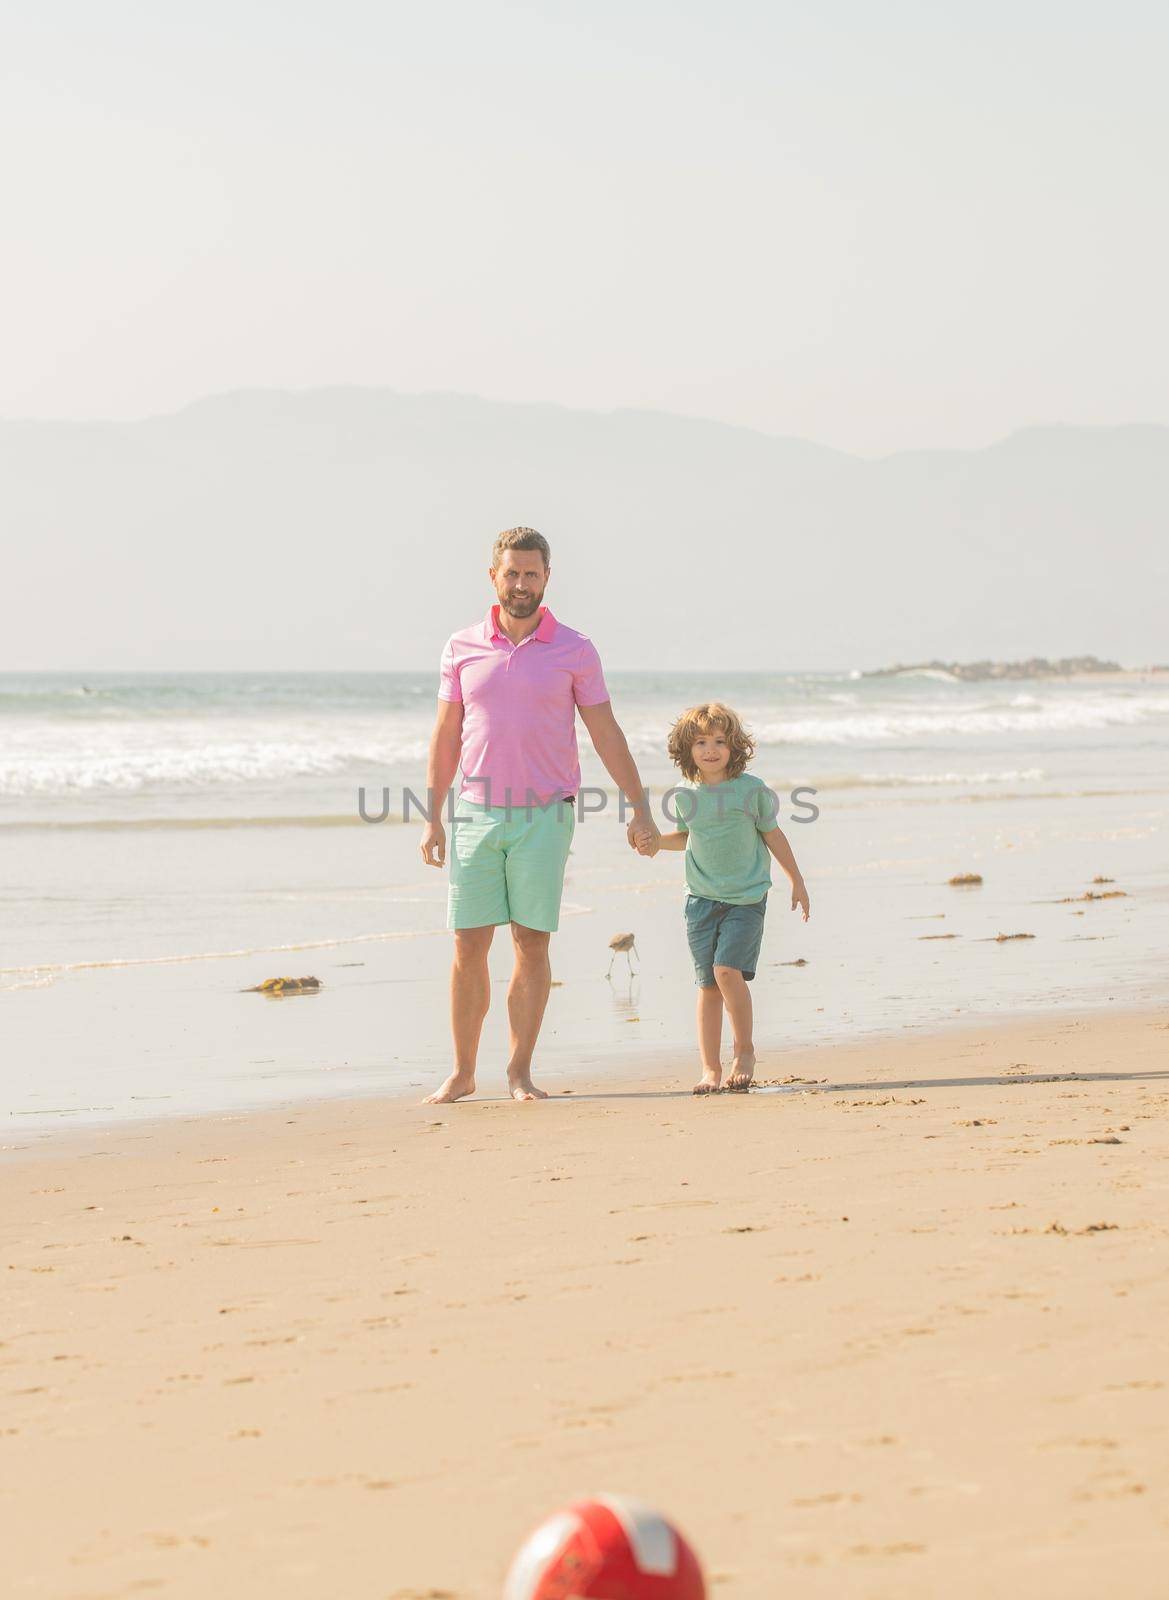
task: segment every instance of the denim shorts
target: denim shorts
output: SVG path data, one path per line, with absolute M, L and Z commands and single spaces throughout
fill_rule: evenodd
M 695 981 L 698 986 L 707 988 L 717 985 L 713 969 L 716 965 L 739 969 L 746 981 L 752 980 L 756 973 L 763 932 L 767 897 L 750 904 L 727 903 L 687 894 L 684 909 L 688 941 L 695 968 Z

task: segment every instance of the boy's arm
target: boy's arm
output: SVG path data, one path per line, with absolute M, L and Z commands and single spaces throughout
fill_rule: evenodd
M 670 832 L 660 834 L 658 843 L 661 849 L 677 851 L 684 851 L 687 846 L 688 832 L 684 830 L 674 830 Z
M 805 884 L 793 854 L 790 844 L 782 830 L 777 826 L 761 834 L 763 842 L 789 877 L 792 891 L 792 909 L 800 908 L 803 913 L 803 919 L 807 921 L 810 914 L 810 904 Z

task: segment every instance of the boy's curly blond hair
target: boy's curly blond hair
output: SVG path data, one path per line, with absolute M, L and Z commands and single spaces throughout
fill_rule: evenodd
M 696 738 L 717 731 L 725 734 L 730 750 L 727 779 L 737 778 L 746 769 L 755 752 L 755 740 L 745 728 L 737 712 L 721 702 L 708 702 L 688 708 L 676 721 L 668 737 L 668 751 L 672 759 L 689 781 L 699 781 L 700 772 L 692 756 L 692 748 Z

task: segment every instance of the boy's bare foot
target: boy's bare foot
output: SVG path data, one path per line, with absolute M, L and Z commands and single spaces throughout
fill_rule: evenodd
M 745 1051 L 732 1058 L 730 1075 L 727 1080 L 726 1089 L 734 1091 L 746 1091 L 751 1087 L 756 1061 L 754 1051 Z
M 546 1091 L 541 1090 L 533 1083 L 530 1072 L 514 1072 L 509 1069 L 508 1074 L 509 1091 L 512 1098 L 519 1102 L 541 1100 L 549 1097 Z
M 449 1103 L 474 1094 L 476 1087 L 474 1072 L 456 1070 L 445 1081 L 438 1090 L 426 1097 L 422 1103 L 431 1104 Z
M 720 1091 L 722 1074 L 720 1068 L 704 1068 L 701 1080 L 694 1086 L 693 1093 L 697 1095 L 716 1093 Z

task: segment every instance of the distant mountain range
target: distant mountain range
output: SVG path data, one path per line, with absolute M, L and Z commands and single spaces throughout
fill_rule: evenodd
M 554 547 L 548 602 L 563 619 L 593 636 L 610 668 L 865 669 L 905 660 L 1052 657 L 1094 653 L 1131 666 L 1169 659 L 1169 427 L 1032 427 L 984 450 L 904 452 L 876 461 L 715 422 L 630 410 L 599 413 L 447 395 L 344 388 L 299 392 L 245 391 L 212 397 L 171 415 L 129 423 L 0 422 L 0 669 L 435 668 L 445 635 L 483 614 L 492 597 L 486 576 L 493 534 L 518 522 L 540 527 Z

